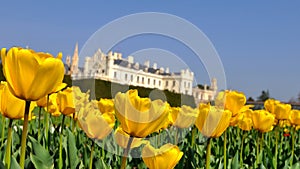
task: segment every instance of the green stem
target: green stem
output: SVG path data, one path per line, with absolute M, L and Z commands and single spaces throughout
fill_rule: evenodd
M 295 141 L 295 135 L 293 127 L 291 131 L 292 141 L 292 150 L 291 155 L 290 166 L 294 165 L 293 164 L 294 153 Z
M 12 136 L 12 124 L 13 120 L 11 119 L 9 119 L 9 126 L 7 136 L 7 142 L 5 154 L 5 167 L 6 169 L 10 169 L 11 159 L 11 152 Z
M 260 136 L 260 149 L 259 153 L 263 153 L 263 148 L 264 140 L 264 133 L 261 133 Z M 263 163 L 263 159 L 261 159 L 260 158 L 260 162 Z M 263 154 L 262 154 L 261 158 L 263 158 Z
M 49 140 L 48 133 L 49 135 L 49 96 L 51 95 L 47 95 L 47 102 L 46 111 L 44 115 L 45 117 L 44 121 L 45 131 L 46 149 L 47 150 L 48 150 Z
M 30 107 L 30 103 L 31 103 L 30 101 L 26 101 L 25 108 L 24 118 L 22 134 L 21 144 L 21 148 L 20 163 L 19 161 L 20 167 L 22 169 L 24 169 L 25 165 L 26 146 L 27 135 L 28 125 L 28 118 Z
M 178 135 L 179 130 L 178 132 L 179 128 L 178 127 L 174 127 L 175 129 L 175 140 L 174 144 L 177 145 L 178 143 L 178 137 L 179 133 Z
M 224 135 L 224 153 L 223 151 L 224 155 L 224 169 L 228 168 L 227 167 L 227 144 L 226 146 L 227 139 L 226 134 L 227 136 L 227 130 L 225 130 Z
M 244 166 L 243 165 L 243 151 L 244 141 L 247 133 L 243 131 L 242 132 L 241 130 L 242 134 L 241 148 L 240 151 L 240 167 Z
M 278 149 L 278 130 L 276 126 L 275 131 L 275 157 L 274 164 L 274 168 L 277 169 L 277 163 Z
M 94 148 L 95 144 L 93 140 L 92 141 L 91 152 L 90 156 L 89 169 L 92 169 L 93 163 L 93 156 Z
M 1 145 L 3 145 L 4 140 L 5 126 L 6 119 L 3 115 L 2 118 L 2 132 L 1 141 Z
M 191 138 L 192 136 L 191 141 L 191 147 L 193 148 L 195 144 L 195 137 L 197 130 L 197 128 L 193 127 L 192 132 Z
M 257 141 L 256 141 L 256 160 L 255 160 L 255 168 L 258 168 L 258 163 L 259 163 L 259 136 L 257 135 Z M 259 131 L 258 131 L 259 132 Z M 259 134 L 259 133 L 258 133 Z
M 42 107 L 39 107 L 39 111 L 38 124 L 38 139 L 40 135 L 40 125 L 41 127 L 40 123 L 41 113 Z
M 62 169 L 63 165 L 62 152 L 62 143 L 63 131 L 64 127 L 65 115 L 63 115 L 61 127 L 60 139 L 59 154 L 59 169 Z
M 211 142 L 212 138 L 208 138 L 208 141 L 206 151 L 206 169 L 209 169 L 210 167 L 210 162 L 211 148 Z
M 104 151 L 106 140 L 106 136 L 102 141 L 103 145 L 102 143 L 103 147 L 100 149 L 102 150 L 101 155 L 102 159 L 106 158 L 105 157 L 105 151 Z
M 77 120 L 75 119 L 76 113 L 75 115 L 76 112 L 72 114 L 72 123 L 73 121 L 72 125 L 72 129 L 73 133 L 76 128 L 77 124 Z
M 125 169 L 126 167 L 127 156 L 128 156 L 130 149 L 131 143 L 132 145 L 133 137 L 130 137 L 128 141 L 126 149 L 124 149 L 124 152 L 121 163 L 121 169 Z

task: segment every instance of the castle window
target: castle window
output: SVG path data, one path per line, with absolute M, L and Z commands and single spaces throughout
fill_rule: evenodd
M 117 72 L 114 72 L 114 78 L 117 78 Z
M 139 83 L 139 78 L 141 77 L 137 76 L 137 83 Z
M 161 86 L 161 81 L 159 79 L 159 86 Z
M 148 78 L 148 85 L 150 85 L 150 78 Z
M 153 85 L 155 86 L 156 82 L 155 78 L 153 81 Z
M 188 89 L 190 86 L 190 82 L 188 82 Z
M 184 87 L 186 87 L 186 82 L 184 82 Z
M 168 87 L 168 81 L 166 81 L 166 87 Z
M 173 82 L 173 87 L 175 87 L 176 83 L 175 79 Z
M 127 81 L 128 76 L 129 75 L 125 74 L 125 80 Z
M 144 77 L 142 77 L 142 84 L 144 84 Z
M 133 75 L 131 75 L 131 82 L 133 82 Z

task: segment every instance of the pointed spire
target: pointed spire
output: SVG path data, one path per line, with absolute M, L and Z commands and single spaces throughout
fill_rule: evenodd
M 77 74 L 78 72 L 78 58 L 79 60 L 78 55 L 78 41 L 75 46 L 74 53 L 72 59 L 71 74 Z
M 72 61 L 73 60 L 74 61 L 78 61 L 78 41 L 75 46 L 73 57 Z

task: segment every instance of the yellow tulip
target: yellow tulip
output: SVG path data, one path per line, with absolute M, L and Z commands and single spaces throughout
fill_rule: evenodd
M 75 113 L 75 103 L 74 96 L 72 88 L 69 87 L 63 91 L 58 92 L 57 95 L 57 101 L 59 109 L 61 113 L 67 116 L 68 115 Z
M 228 127 L 232 116 L 232 112 L 228 110 L 224 110 L 217 107 L 208 105 L 200 104 L 199 107 L 199 112 L 198 117 L 195 123 L 196 126 L 204 136 L 214 138 L 221 136 L 223 133 Z
M 2 89 L 0 101 L 1 101 L 1 105 L 0 107 L 2 115 L 8 118 L 13 119 L 20 119 L 24 117 L 25 105 L 25 101 L 20 99 L 16 97 L 11 93 L 7 84 L 8 83 L 2 82 Z M 32 103 L 30 106 L 30 112 L 33 110 L 36 104 Z
M 42 107 L 47 107 L 47 104 L 48 100 L 47 102 L 48 95 L 47 95 L 43 97 L 37 101 L 36 100 L 37 106 Z M 55 90 L 53 93 L 58 93 L 56 92 L 60 91 L 66 87 L 68 85 L 65 83 L 61 83 Z
M 91 91 L 88 91 L 85 93 L 82 92 L 78 86 L 72 86 L 72 89 L 75 101 L 75 110 L 78 112 L 81 108 L 82 107 L 86 106 L 84 105 L 87 104 L 89 102 L 89 98 L 90 94 L 88 93 Z
M 46 107 L 47 105 L 47 96 L 45 96 L 43 97 L 36 102 L 39 107 Z
M 249 112 L 249 110 L 252 114 L 252 112 L 250 108 L 254 106 L 252 105 L 246 105 L 244 106 L 240 109 L 238 114 L 237 115 L 232 117 L 230 121 L 230 126 L 236 126 L 239 122 L 240 121 L 244 118 L 245 115 L 247 116 L 249 115 L 251 116 Z M 244 114 L 245 112 L 246 114 Z
M 219 92 L 218 96 L 216 98 L 216 105 L 219 106 L 224 106 L 225 111 L 226 110 L 230 110 L 232 112 L 232 116 L 236 116 L 244 106 L 246 102 L 246 98 L 244 94 L 240 92 L 234 91 L 230 91 L 226 90 L 226 91 Z
M 265 110 L 254 110 L 252 114 L 253 128 L 258 130 L 263 133 L 266 132 L 271 131 L 273 128 L 274 121 L 275 119 L 274 115 Z
M 7 82 L 1 81 L 0 86 L 0 104 L 1 102 L 1 98 L 3 90 L 3 89 L 7 84 Z M 0 113 L 1 111 L 1 105 L 0 107 Z
M 275 114 L 276 119 L 281 120 L 285 120 L 289 119 L 290 116 L 291 106 L 290 104 L 277 103 L 279 104 L 275 104 L 274 114 Z
M 276 123 L 279 127 L 283 128 L 291 126 L 291 124 L 290 120 L 280 120 Z M 275 118 L 275 120 L 276 120 L 276 119 Z
M 32 50 L 13 47 L 7 53 L 6 48 L 1 48 L 1 56 L 4 76 L 6 77 L 10 91 L 17 97 L 23 100 L 32 101 L 36 101 L 40 99 L 50 93 L 54 92 L 57 87 L 60 86 L 64 77 L 64 65 L 62 61 L 61 62 L 62 55 L 60 52 L 57 58 L 54 58 L 51 54 L 45 53 L 37 53 Z
M 156 149 L 149 144 L 146 144 L 142 151 L 142 157 L 144 162 L 149 169 L 173 169 L 183 156 L 183 152 L 181 152 L 177 146 L 170 144 L 166 144 L 161 147 L 158 149 Z
M 240 113 L 235 116 L 231 117 L 230 122 L 230 126 L 236 126 L 241 119 L 242 121 L 243 115 L 242 117 L 241 113 Z
M 179 112 L 173 125 L 179 128 L 188 128 L 195 123 L 195 119 L 196 120 L 198 116 L 198 112 L 197 109 L 194 109 L 188 106 L 184 105 L 179 109 Z
M 52 116 L 57 117 L 61 115 L 61 111 L 60 113 L 57 102 L 57 93 L 54 93 L 49 96 L 48 111 Z
M 105 99 L 101 98 L 98 102 L 98 106 L 100 110 L 100 112 L 105 113 L 109 113 L 114 114 L 114 103 L 112 99 Z
M 120 92 L 116 95 L 115 100 L 115 104 L 116 116 L 120 122 L 120 125 L 124 131 L 131 136 L 138 137 L 144 137 L 163 128 L 168 120 L 169 110 L 166 102 L 160 100 L 156 100 L 152 101 L 148 98 L 139 98 L 137 90 L 129 90 L 125 94 Z
M 241 114 L 242 118 L 241 116 L 241 120 L 239 120 L 238 125 L 239 128 L 245 131 L 249 131 L 251 130 L 253 125 L 252 118 L 252 112 L 254 112 L 250 109 L 247 110 L 242 113 Z
M 290 120 L 293 125 L 299 125 L 300 127 L 300 110 L 294 110 L 294 108 L 291 112 L 290 116 Z
M 131 136 L 124 132 L 122 128 L 120 127 L 118 127 L 115 132 L 114 135 L 116 142 L 118 145 L 125 149 L 126 147 L 127 149 L 127 146 L 129 139 Z M 142 144 L 146 144 L 150 141 L 144 140 L 142 139 L 144 138 L 133 138 L 132 142 L 130 146 L 130 148 L 135 148 L 141 146 Z
M 238 126 L 239 128 L 245 131 L 250 131 L 252 128 L 253 124 L 252 119 L 248 118 L 243 118 L 240 122 L 239 120 Z
M 174 124 L 176 120 L 181 108 L 179 107 L 170 107 L 169 112 L 169 120 L 171 124 Z
M 100 112 L 100 111 L 98 107 L 97 102 L 89 102 L 83 107 L 82 107 L 78 113 L 78 121 L 81 127 L 85 132 L 89 138 L 102 140 L 103 139 L 109 134 L 110 134 L 115 124 L 115 118 L 113 114 L 105 113 Z
M 264 108 L 268 111 L 273 114 L 275 114 L 275 110 L 276 104 L 280 103 L 280 101 L 272 99 L 269 99 L 265 101 L 264 104 Z

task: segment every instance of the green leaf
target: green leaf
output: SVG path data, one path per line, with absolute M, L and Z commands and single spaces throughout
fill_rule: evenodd
M 44 163 L 43 158 L 42 160 L 39 156 L 33 155 L 31 152 L 30 156 L 31 162 L 34 164 L 35 168 L 42 169 L 52 169 L 54 166 L 54 164 L 51 165 Z
M 264 165 L 261 163 L 260 168 L 261 169 L 266 169 Z
M 0 161 L 0 169 L 5 169 L 5 167 L 2 161 Z
M 224 167 L 222 161 L 220 160 L 219 162 L 218 169 L 223 169 Z
M 96 168 L 107 169 L 111 168 L 106 164 L 102 158 L 98 158 L 100 159 L 95 163 Z
M 77 154 L 76 140 L 74 134 L 68 129 L 67 128 L 68 142 L 68 155 L 70 164 L 70 168 L 72 169 L 76 169 L 76 168 L 80 161 Z
M 239 156 L 239 152 L 237 151 L 232 161 L 231 166 L 232 169 L 239 169 L 239 159 L 238 161 Z
M 37 169 L 38 168 L 40 167 L 37 167 L 40 166 L 39 163 L 42 163 L 45 168 L 53 168 L 53 158 L 49 153 L 41 144 L 37 142 L 37 140 L 29 136 L 30 141 L 31 141 L 34 154 L 31 155 L 31 160 Z M 39 165 L 37 166 L 35 165 Z
M 11 160 L 11 169 L 21 169 L 18 163 L 14 157 L 12 155 Z
M 299 169 L 300 167 L 300 162 L 299 162 L 295 164 L 290 168 L 293 169 Z

